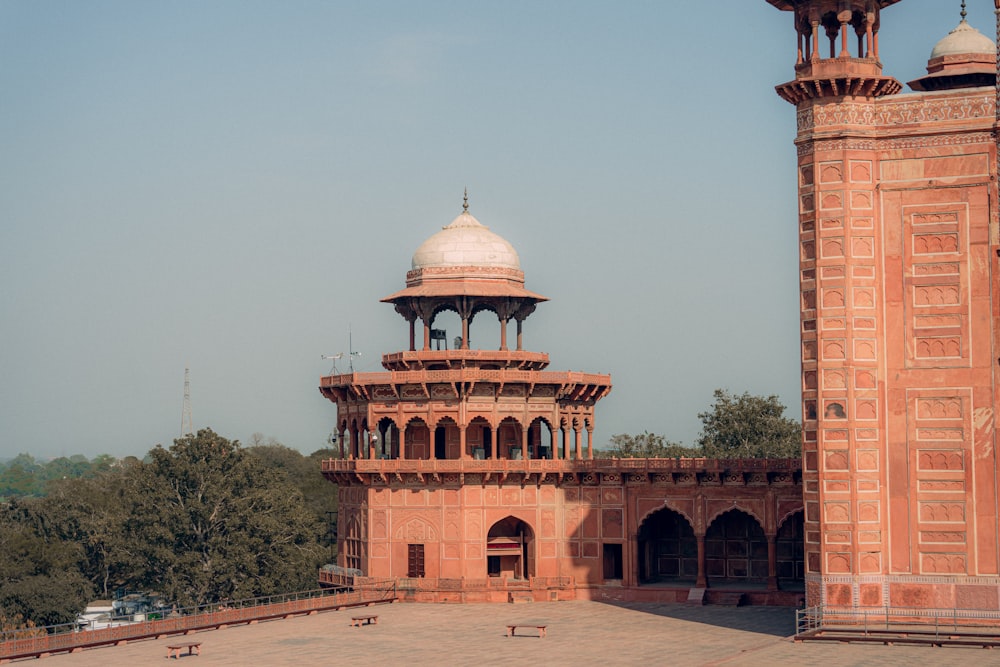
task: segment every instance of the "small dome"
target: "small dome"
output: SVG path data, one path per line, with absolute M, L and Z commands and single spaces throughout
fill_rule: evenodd
M 466 209 L 448 225 L 428 239 L 417 249 L 412 258 L 412 269 L 416 270 L 431 267 L 496 267 L 520 270 L 519 257 L 511 244 L 482 224 Z
M 996 54 L 996 46 L 991 39 L 974 28 L 963 18 L 957 27 L 935 45 L 931 53 L 930 59 L 946 56 L 970 54 Z

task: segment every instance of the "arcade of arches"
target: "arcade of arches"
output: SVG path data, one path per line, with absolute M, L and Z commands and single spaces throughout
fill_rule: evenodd
M 338 429 L 341 458 L 353 459 L 445 460 L 452 459 L 571 459 L 592 458 L 591 428 L 587 419 L 563 418 L 557 431 L 553 431 L 546 417 L 537 417 L 526 427 L 514 416 L 505 417 L 494 427 L 486 416 L 474 416 L 463 430 L 452 417 L 444 416 L 431 426 L 422 417 L 412 416 L 402 430 L 394 419 L 385 416 L 370 430 L 365 422 L 343 420 Z
M 581 598 L 684 601 L 692 588 L 741 590 L 756 604 L 796 604 L 803 592 L 803 510 L 797 460 L 719 461 L 701 459 L 549 460 L 372 459 L 325 461 L 325 475 L 340 484 L 340 515 L 347 532 L 340 537 L 344 554 L 339 563 L 373 579 L 394 578 L 405 582 L 425 600 L 501 601 L 517 589 L 537 600 Z

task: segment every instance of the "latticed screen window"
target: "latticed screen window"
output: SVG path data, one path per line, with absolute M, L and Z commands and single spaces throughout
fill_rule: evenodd
M 425 577 L 424 560 L 424 544 L 408 544 L 408 577 L 413 578 Z
M 346 567 L 356 569 L 362 569 L 362 565 L 364 550 L 364 542 L 360 524 L 355 518 L 348 522 L 348 529 L 344 541 L 345 559 L 344 563 Z

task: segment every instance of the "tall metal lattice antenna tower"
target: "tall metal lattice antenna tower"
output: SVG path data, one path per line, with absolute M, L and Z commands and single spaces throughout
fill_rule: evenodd
M 184 376 L 184 389 L 182 413 L 181 438 L 194 432 L 190 393 L 189 369 L 186 365 Z

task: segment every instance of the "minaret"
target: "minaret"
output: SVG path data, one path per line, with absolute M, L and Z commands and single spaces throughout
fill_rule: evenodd
M 793 12 L 797 43 L 794 80 L 777 87 L 778 95 L 794 104 L 817 98 L 848 96 L 875 97 L 894 94 L 901 90 L 901 85 L 895 78 L 882 76 L 882 67 L 879 57 L 878 36 L 881 9 L 894 4 L 900 0 L 766 0 L 780 10 Z
M 997 231 L 989 222 L 997 205 L 994 91 L 990 77 L 966 75 L 963 65 L 972 61 L 981 71 L 985 56 L 956 53 L 981 48 L 963 19 L 957 34 L 934 48 L 926 76 L 913 87 L 924 92 L 899 96 L 900 82 L 883 74 L 878 45 L 881 11 L 899 0 L 767 0 L 776 8 L 793 13 L 797 38 L 794 80 L 775 87 L 779 95 L 796 106 L 803 420 L 803 490 L 807 605 L 829 607 L 997 607 L 998 546 L 994 415 L 996 411 Z

